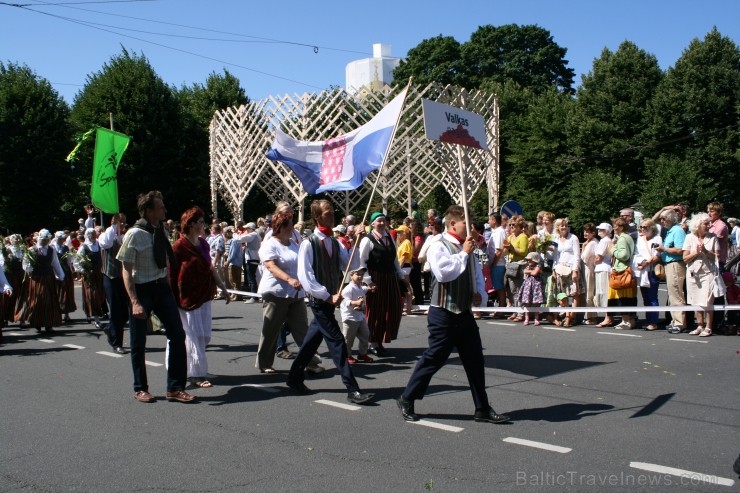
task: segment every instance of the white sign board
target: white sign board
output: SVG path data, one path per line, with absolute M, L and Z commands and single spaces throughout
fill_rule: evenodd
M 482 116 L 456 107 L 442 104 L 426 99 L 422 99 L 425 134 L 427 139 L 488 150 L 485 129 L 485 122 Z

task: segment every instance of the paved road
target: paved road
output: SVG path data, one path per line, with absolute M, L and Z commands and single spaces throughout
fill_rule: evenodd
M 236 491 L 445 491 L 685 491 L 708 492 L 739 491 L 732 464 L 740 451 L 740 407 L 738 383 L 739 337 L 716 336 L 705 339 L 659 332 L 601 330 L 580 325 L 569 331 L 482 320 L 480 326 L 485 349 L 489 397 L 496 410 L 511 415 L 513 422 L 501 426 L 473 422 L 473 407 L 464 372 L 455 354 L 433 380 L 427 397 L 416 405 L 424 420 L 417 424 L 403 422 L 392 399 L 401 393 L 422 350 L 426 347 L 425 318 L 418 316 L 404 317 L 398 341 L 388 345 L 389 355 L 372 364 L 355 367 L 362 389 L 378 393 L 372 405 L 346 407 L 345 392 L 331 361 L 325 374 L 306 379 L 314 394 L 295 397 L 284 386 L 289 361 L 276 359 L 277 375 L 261 375 L 253 368 L 261 323 L 261 305 L 214 303 L 214 335 L 208 353 L 214 388 L 193 390 L 201 402 L 192 405 L 164 402 L 164 337 L 149 336 L 149 388 L 160 400 L 148 405 L 133 400 L 130 359 L 112 354 L 102 334 L 83 322 L 68 326 L 49 339 L 30 330 L 5 329 L 7 343 L 0 348 L 0 374 L 3 394 L 0 403 L 0 492 Z

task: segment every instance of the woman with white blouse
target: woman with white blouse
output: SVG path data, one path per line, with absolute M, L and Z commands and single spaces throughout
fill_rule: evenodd
M 578 238 L 570 232 L 569 223 L 568 218 L 562 218 L 559 228 L 559 234 L 556 245 L 557 251 L 554 268 L 554 274 L 558 293 L 564 293 L 573 299 L 572 306 L 579 307 L 579 301 L 578 297 L 580 290 L 579 284 L 580 272 L 580 246 Z M 575 321 L 575 314 L 572 312 L 567 312 L 563 325 L 565 327 L 569 327 L 573 325 Z
M 693 214 L 689 224 L 690 234 L 687 235 L 683 245 L 683 259 L 686 264 L 687 272 L 686 280 L 687 294 L 687 304 L 692 305 L 698 305 L 704 307 L 712 305 L 714 300 L 713 289 L 714 278 L 718 273 L 718 258 L 720 246 L 716 236 L 708 231 L 711 223 L 708 214 L 704 213 Z M 712 336 L 713 311 L 695 311 L 695 316 L 698 326 L 689 334 L 703 337 Z

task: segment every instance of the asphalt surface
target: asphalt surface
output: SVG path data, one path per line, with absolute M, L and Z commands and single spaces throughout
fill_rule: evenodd
M 354 366 L 362 390 L 377 393 L 370 405 L 346 407 L 346 392 L 332 362 L 325 359 L 326 373 L 306 378 L 312 395 L 293 395 L 284 384 L 291 361 L 276 359 L 277 375 L 261 375 L 254 366 L 261 325 L 261 304 L 214 302 L 214 333 L 207 355 L 214 388 L 190 390 L 200 398 L 196 404 L 165 402 L 165 367 L 147 366 L 150 388 L 158 402 L 149 405 L 133 400 L 130 358 L 114 356 L 101 331 L 84 322 L 80 310 L 72 316 L 79 321 L 49 336 L 13 326 L 4 328 L 6 344 L 0 347 L 0 374 L 3 394 L 0 400 L 0 492 L 258 491 L 463 492 L 494 491 L 661 491 L 728 492 L 740 490 L 732 465 L 740 452 L 739 337 L 717 336 L 706 338 L 641 331 L 618 331 L 579 325 L 568 331 L 482 319 L 479 324 L 484 347 L 489 398 L 497 412 L 511 415 L 511 423 L 499 425 L 477 423 L 464 371 L 455 353 L 433 379 L 426 398 L 415 404 L 423 420 L 417 424 L 404 422 L 393 399 L 401 393 L 426 342 L 425 317 L 411 316 L 403 318 L 399 339 L 388 345 L 389 354 L 373 363 Z M 147 362 L 164 364 L 165 337 L 154 334 L 148 338 Z

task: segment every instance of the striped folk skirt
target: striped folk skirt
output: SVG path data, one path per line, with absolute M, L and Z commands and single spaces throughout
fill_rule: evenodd
M 32 327 L 39 328 L 48 328 L 62 325 L 62 320 L 61 313 L 56 286 L 56 281 L 53 274 L 42 276 L 31 276 L 27 281 L 28 287 L 25 306 L 21 315 L 21 320 L 29 322 Z
M 108 312 L 102 278 L 102 273 L 98 272 L 94 272 L 87 276 L 83 276 L 82 284 L 83 296 L 83 310 L 88 318 L 102 316 Z
M 370 333 L 369 343 L 388 343 L 397 338 L 402 316 L 402 302 L 398 279 L 395 272 L 368 271 L 377 287 L 374 293 L 368 292 L 366 296 L 366 315 Z

